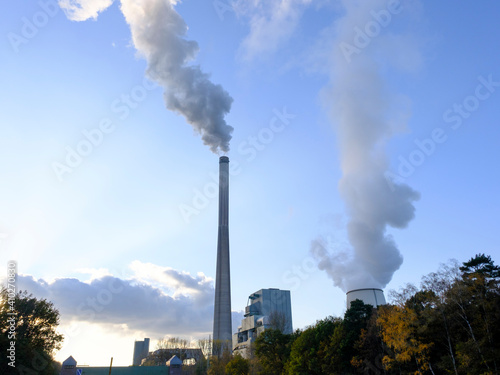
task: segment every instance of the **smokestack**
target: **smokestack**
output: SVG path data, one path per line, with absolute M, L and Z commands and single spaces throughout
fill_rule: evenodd
M 219 160 L 219 212 L 217 255 L 214 313 L 213 339 L 214 341 L 230 348 L 232 337 L 231 306 L 230 273 L 229 236 L 228 230 L 229 182 L 229 158 L 223 155 Z

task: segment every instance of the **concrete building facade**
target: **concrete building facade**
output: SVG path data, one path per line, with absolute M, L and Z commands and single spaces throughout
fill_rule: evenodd
M 231 344 L 232 331 L 231 310 L 230 264 L 228 219 L 229 211 L 229 158 L 223 155 L 219 160 L 219 198 L 217 255 L 216 270 L 214 311 L 213 334 L 213 340 L 221 343 L 230 348 Z
M 245 358 L 249 358 L 251 344 L 257 337 L 261 333 L 265 330 L 270 328 L 279 329 L 285 334 L 289 334 L 293 333 L 290 291 L 271 288 L 269 289 L 262 289 L 250 295 L 248 300 L 248 304 L 245 309 L 245 313 L 240 327 L 238 327 L 238 332 L 233 335 L 233 352 L 241 354 Z
M 382 289 L 374 288 L 365 288 L 359 289 L 352 290 L 346 293 L 346 306 L 348 310 L 352 302 L 358 299 L 362 301 L 366 304 L 370 304 L 374 307 L 378 307 L 378 306 L 386 304 L 386 302 L 383 291 Z
M 149 352 L 149 347 L 150 339 L 146 338 L 142 341 L 135 341 L 134 345 L 133 360 L 133 366 L 140 366 L 143 359 L 144 359 L 148 356 Z

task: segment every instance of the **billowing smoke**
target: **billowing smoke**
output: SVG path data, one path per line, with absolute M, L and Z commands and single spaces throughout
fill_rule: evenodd
M 245 60 L 252 60 L 266 57 L 285 41 L 289 40 L 295 31 L 304 10 L 314 0 L 291 0 L 269 1 L 263 2 L 259 0 L 235 0 L 232 4 L 234 9 L 239 16 L 248 17 L 250 31 L 248 35 L 243 41 L 239 52 L 241 57 Z
M 394 72 L 397 68 L 414 68 L 414 66 L 405 66 L 400 54 L 408 51 L 410 43 L 405 38 L 388 34 L 384 28 L 388 28 L 392 19 L 404 11 L 398 1 L 375 0 L 361 1 L 344 0 L 345 15 L 337 21 L 335 29 L 336 36 L 331 75 L 331 89 L 325 94 L 326 102 L 335 125 L 339 144 L 342 175 L 339 185 L 339 191 L 346 205 L 348 215 L 347 234 L 353 251 L 339 250 L 328 244 L 323 237 L 313 241 L 311 250 L 319 262 L 319 267 L 327 272 L 337 286 L 345 291 L 367 287 L 385 287 L 402 263 L 403 258 L 391 235 L 387 233 L 388 227 L 404 228 L 414 216 L 413 202 L 419 198 L 419 194 L 408 186 L 390 181 L 383 175 L 389 166 L 385 150 L 386 142 L 404 127 L 407 116 L 399 107 L 398 102 L 384 83 L 383 72 Z
M 150 78 L 163 86 L 165 90 L 164 96 L 167 108 L 184 116 L 186 119 L 201 136 L 203 141 L 214 153 L 225 152 L 229 151 L 229 144 L 233 128 L 226 123 L 225 116 L 230 110 L 233 99 L 229 95 L 222 87 L 211 82 L 208 75 L 200 70 L 199 66 L 189 64 L 195 57 L 198 51 L 197 42 L 184 39 L 187 30 L 187 26 L 183 19 L 175 10 L 173 6 L 176 2 L 172 0 L 121 0 L 121 9 L 130 28 L 134 45 L 140 55 L 146 59 L 148 64 L 147 74 Z M 70 19 L 79 21 L 91 18 L 96 18 L 98 13 L 111 5 L 112 0 L 94 0 L 90 1 L 76 0 L 59 0 L 59 4 Z

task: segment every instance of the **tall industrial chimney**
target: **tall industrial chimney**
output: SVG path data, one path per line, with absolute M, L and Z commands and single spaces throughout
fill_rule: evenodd
M 219 205 L 217 257 L 215 292 L 214 314 L 213 337 L 213 341 L 226 347 L 231 348 L 232 333 L 231 310 L 230 268 L 229 239 L 228 227 L 229 189 L 229 158 L 223 155 L 219 160 Z

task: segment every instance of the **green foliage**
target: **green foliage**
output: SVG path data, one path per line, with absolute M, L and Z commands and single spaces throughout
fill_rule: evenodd
M 356 300 L 351 303 L 350 308 L 345 312 L 343 323 L 345 335 L 342 345 L 344 349 L 344 357 L 349 361 L 355 355 L 354 344 L 359 338 L 362 330 L 366 329 L 368 322 L 369 321 L 373 311 L 373 306 L 369 304 L 365 304 L 360 300 Z
M 472 275 L 481 275 L 486 277 L 495 278 L 500 278 L 500 267 L 495 265 L 490 256 L 486 256 L 485 254 L 478 254 L 472 258 L 468 261 L 463 263 L 463 266 L 459 268 L 463 273 L 464 277 L 468 277 Z
M 336 320 L 333 332 L 329 339 L 321 343 L 319 354 L 321 359 L 320 364 L 322 373 L 335 374 L 344 374 L 353 372 L 354 368 L 351 362 L 357 353 L 357 348 L 356 344 L 360 337 L 362 330 L 366 329 L 367 324 L 372 314 L 373 306 L 365 304 L 360 300 L 356 300 L 351 303 L 350 307 L 346 312 L 343 320 L 339 319 Z
M 207 374 L 207 368 L 208 362 L 203 356 L 198 362 L 197 360 L 194 371 L 195 375 L 203 375 Z
M 224 350 L 219 356 L 215 355 L 212 355 L 209 360 L 209 364 L 207 374 L 210 375 L 225 375 L 226 371 L 226 368 L 227 364 L 232 360 L 231 355 L 228 350 Z
M 248 375 L 250 366 L 249 361 L 238 354 L 237 354 L 233 356 L 233 357 L 227 364 L 225 368 L 225 371 L 226 375 Z
M 423 277 L 420 289 L 410 284 L 399 292 L 392 293 L 395 304 L 382 306 L 376 309 L 358 300 L 353 302 L 342 319 L 329 317 L 302 331 L 287 335 L 276 329 L 265 330 L 255 341 L 255 357 L 248 361 L 236 357 L 230 361 L 212 357 L 209 374 L 309 375 L 324 374 L 444 374 L 467 375 L 500 374 L 500 267 L 496 266 L 489 255 L 479 254 L 460 265 L 454 261 L 441 266 L 439 270 Z
M 324 349 L 328 347 L 328 343 L 331 339 L 336 327 L 341 324 L 341 320 L 338 318 L 329 317 L 325 319 L 318 321 L 315 325 L 308 328 L 299 334 L 291 348 L 290 359 L 286 367 L 287 374 L 294 375 L 306 375 L 323 374 L 323 368 L 329 366 L 325 362 L 328 354 Z
M 499 373 L 500 343 L 500 316 L 498 308 L 500 304 L 500 291 L 499 284 L 500 278 L 499 267 L 494 264 L 490 257 L 483 254 L 478 254 L 460 267 L 462 274 L 462 280 L 455 282 L 446 293 L 446 298 L 452 306 L 446 311 L 453 323 L 453 331 L 456 344 L 455 349 L 459 371 L 470 374 Z M 466 369 L 473 363 L 472 369 Z
M 56 330 L 59 323 L 59 313 L 52 303 L 44 299 L 39 300 L 26 292 L 20 291 L 9 302 L 7 290 L 3 288 L 0 292 L 0 348 L 2 353 L 6 353 L 14 342 L 15 350 L 15 360 L 16 368 L 14 373 L 24 372 L 29 373 L 35 372 L 41 375 L 58 373 L 58 364 L 54 362 L 52 356 L 55 350 L 60 348 L 63 337 Z M 3 370 L 2 374 L 8 374 L 12 367 L 8 365 L 9 360 L 5 354 L 0 357 L 0 366 Z M 10 320 L 12 311 L 16 312 L 14 325 L 15 329 L 11 331 Z M 15 337 L 11 334 L 15 331 Z
M 354 343 L 354 355 L 351 359 L 351 364 L 358 372 L 366 374 L 380 374 L 384 372 L 384 368 L 382 360 L 388 354 L 387 347 L 383 344 L 380 327 L 377 323 L 378 315 L 378 310 L 375 309 L 367 323 L 366 328 L 362 329 L 361 330 L 358 340 Z
M 402 291 L 393 293 L 395 304 L 382 306 L 376 309 L 359 301 L 354 301 L 346 312 L 343 319 L 329 317 L 302 331 L 298 331 L 290 342 L 286 340 L 287 336 L 274 331 L 268 331 L 258 339 L 257 357 L 263 369 L 260 374 L 314 375 L 319 374 L 450 374 L 461 375 L 500 374 L 500 269 L 489 256 L 479 254 L 461 265 L 453 261 L 441 266 L 439 270 L 423 277 L 421 288 L 408 284 Z
M 290 355 L 291 346 L 295 337 L 294 335 L 283 334 L 279 329 L 268 329 L 258 336 L 255 342 L 255 354 L 259 361 L 261 366 L 261 374 L 278 375 L 283 374 L 285 367 Z
M 439 270 L 424 277 L 421 290 L 411 287 L 399 294 L 398 305 L 379 308 L 377 321 L 385 347 L 384 362 L 386 369 L 390 372 L 401 373 L 424 372 L 462 374 L 498 374 L 500 353 L 500 312 L 499 267 L 495 265 L 490 257 L 479 253 L 461 266 L 457 264 L 443 265 Z

